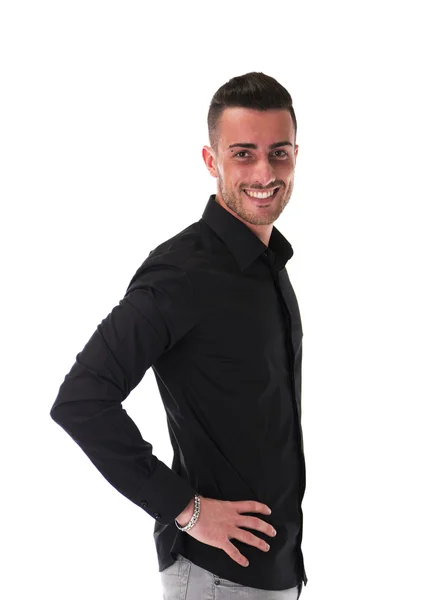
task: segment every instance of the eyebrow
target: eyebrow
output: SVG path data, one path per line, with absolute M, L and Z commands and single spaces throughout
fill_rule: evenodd
M 257 149 L 257 145 L 252 143 L 236 143 L 228 146 L 228 150 L 229 149 L 233 147 L 239 147 L 246 148 Z M 269 146 L 269 149 L 273 149 L 277 147 L 289 145 L 292 146 L 294 145 L 289 141 L 280 141 L 274 143 Z

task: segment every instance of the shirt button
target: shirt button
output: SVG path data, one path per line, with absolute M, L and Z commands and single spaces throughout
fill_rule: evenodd
M 215 580 L 215 585 L 219 585 L 220 584 L 220 580 L 218 579 Z
M 148 506 L 148 502 L 146 501 L 142 501 L 141 503 L 141 507 L 146 508 Z
M 155 519 L 157 519 L 161 518 L 161 514 L 159 513 L 155 513 L 154 516 Z

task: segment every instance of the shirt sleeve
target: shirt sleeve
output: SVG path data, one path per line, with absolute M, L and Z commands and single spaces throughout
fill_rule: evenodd
M 138 384 L 149 367 L 155 363 L 159 356 L 173 348 L 196 324 L 195 293 L 189 274 L 178 267 L 147 259 L 134 275 L 123 298 L 100 323 L 82 350 L 76 356 L 76 360 L 60 387 L 50 415 L 74 440 L 111 485 L 161 523 L 168 524 L 182 512 L 196 492 L 187 482 L 152 453 L 152 445 L 143 438 L 140 431 L 122 406 L 122 402 Z

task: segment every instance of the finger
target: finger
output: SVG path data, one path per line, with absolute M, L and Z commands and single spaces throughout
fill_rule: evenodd
M 226 545 L 222 548 L 228 555 L 231 558 L 236 562 L 242 566 L 248 566 L 249 563 L 246 557 L 242 555 L 240 551 L 230 542 L 228 541 Z
M 269 546 L 266 541 L 256 536 L 250 532 L 246 531 L 242 529 L 236 529 L 234 533 L 232 533 L 231 537 L 250 545 L 258 548 L 263 551 L 269 551 Z
M 257 517 L 240 515 L 235 519 L 235 524 L 237 527 L 241 527 L 249 529 L 254 529 L 262 532 L 269 536 L 274 537 L 276 532 L 273 526 L 265 521 Z
M 238 512 L 242 513 L 243 512 L 256 512 L 268 515 L 271 513 L 271 509 L 266 505 L 262 503 L 255 501 L 250 500 L 246 501 L 240 501 L 232 502 L 235 506 Z

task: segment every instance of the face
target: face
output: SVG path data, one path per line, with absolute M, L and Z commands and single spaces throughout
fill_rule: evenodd
M 217 178 L 217 188 L 216 199 L 226 209 L 258 232 L 266 230 L 279 217 L 291 197 L 294 183 L 294 173 L 298 148 L 294 140 L 295 132 L 291 116 L 288 110 L 271 110 L 261 111 L 239 107 L 232 107 L 224 110 L 219 121 L 219 143 L 217 157 L 211 148 L 206 145 L 203 149 L 203 158 L 211 175 Z M 267 196 L 268 191 L 275 192 L 268 198 L 252 198 L 247 192 L 265 192 Z

